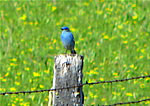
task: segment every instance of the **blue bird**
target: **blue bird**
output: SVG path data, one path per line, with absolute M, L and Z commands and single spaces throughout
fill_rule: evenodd
M 73 35 L 68 27 L 62 27 L 61 30 L 62 30 L 61 39 L 63 44 L 66 49 L 66 54 L 68 49 L 69 50 L 71 51 L 71 54 L 76 54 L 76 51 L 74 49 L 75 43 Z

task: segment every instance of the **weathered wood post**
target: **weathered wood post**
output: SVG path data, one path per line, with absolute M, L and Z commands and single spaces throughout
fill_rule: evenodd
M 82 80 L 83 74 L 82 75 L 83 61 L 83 56 L 82 56 L 75 54 L 69 54 L 65 55 L 59 55 L 55 57 L 54 73 L 53 82 L 53 89 L 61 88 L 73 86 L 78 86 L 76 85 L 82 84 Z M 49 106 L 83 106 L 84 98 L 83 92 L 82 91 L 82 87 L 77 87 L 79 88 L 74 88 L 66 89 L 55 91 L 49 93 Z

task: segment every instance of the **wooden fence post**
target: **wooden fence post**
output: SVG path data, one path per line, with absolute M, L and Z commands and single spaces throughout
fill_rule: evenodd
M 61 88 L 73 86 L 78 86 L 76 85 L 82 84 L 82 80 L 83 74 L 82 75 L 83 61 L 83 56 L 82 56 L 75 54 L 69 54 L 65 55 L 59 55 L 55 57 L 54 73 L 53 82 L 53 89 Z M 82 91 L 82 87 L 77 88 L 65 89 L 57 91 L 49 92 L 49 106 L 83 106 L 84 98 L 83 92 Z

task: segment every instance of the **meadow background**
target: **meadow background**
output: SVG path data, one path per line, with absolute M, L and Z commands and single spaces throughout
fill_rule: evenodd
M 77 53 L 84 56 L 84 66 L 83 71 L 84 75 L 83 82 L 87 82 L 120 79 L 145 75 L 150 74 L 150 0 L 89 0 L 79 1 L 81 0 L 73 1 L 29 1 L 15 1 L 0 1 L 0 92 L 15 91 L 22 91 L 33 90 L 50 89 L 52 85 L 54 56 L 64 53 L 65 51 L 60 39 L 61 30 L 59 29 L 63 26 L 68 26 L 74 35 L 76 43 L 75 49 Z M 85 106 L 95 105 L 110 104 L 121 102 L 133 101 L 150 98 L 150 78 L 145 79 L 143 79 L 125 82 L 109 84 L 104 84 L 89 86 L 84 86 Z M 48 92 L 41 93 L 10 95 L 0 96 L 0 106 L 47 106 L 48 102 Z M 150 105 L 150 101 L 134 104 L 135 106 L 146 106 Z

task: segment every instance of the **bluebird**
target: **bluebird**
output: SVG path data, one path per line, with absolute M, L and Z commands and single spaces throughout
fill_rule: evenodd
M 69 28 L 67 27 L 62 27 L 61 30 L 62 30 L 61 39 L 64 46 L 65 49 L 66 47 L 66 54 L 68 49 L 69 50 L 71 51 L 71 54 L 76 54 L 76 51 L 74 49 L 75 44 L 74 37 Z

